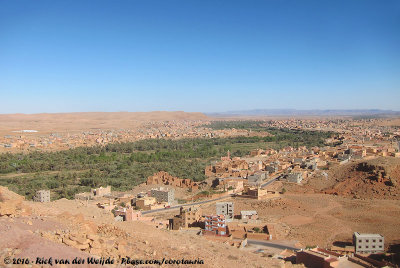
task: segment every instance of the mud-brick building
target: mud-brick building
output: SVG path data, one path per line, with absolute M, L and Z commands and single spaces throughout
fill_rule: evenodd
M 174 230 L 178 230 L 191 227 L 199 227 L 202 216 L 202 210 L 200 207 L 194 206 L 190 206 L 192 207 L 185 208 L 181 207 L 180 210 L 180 214 L 175 216 L 174 216 L 172 220 L 170 220 L 170 229 Z

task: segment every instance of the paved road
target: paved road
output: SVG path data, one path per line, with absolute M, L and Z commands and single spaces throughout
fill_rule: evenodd
M 230 197 L 234 196 L 234 194 L 229 195 L 213 199 L 196 202 L 184 204 L 176 205 L 177 206 L 172 206 L 169 208 L 162 208 L 153 210 L 145 211 L 142 212 L 142 215 L 155 213 L 158 212 L 164 212 L 172 210 L 178 209 L 183 206 L 184 207 L 188 206 L 199 205 L 207 203 L 213 202 Z M 267 186 L 277 180 L 278 180 L 281 175 L 277 175 L 276 177 L 268 181 L 261 185 L 261 188 L 263 188 Z
M 276 248 L 284 250 L 284 249 L 288 249 L 291 250 L 296 251 L 300 250 L 300 248 L 290 247 L 292 246 L 283 245 L 278 243 L 268 242 L 257 240 L 252 240 L 248 239 L 248 241 L 247 241 L 249 245 L 259 245 L 263 246 Z
M 275 181 L 277 181 L 280 177 L 281 175 L 280 174 L 278 175 L 274 178 L 262 184 L 261 183 L 261 188 L 263 188 L 267 186 Z
M 142 212 L 142 215 L 147 214 L 159 212 L 164 212 L 172 210 L 178 209 L 181 207 L 191 206 L 195 205 L 199 205 L 207 203 L 213 202 L 233 196 L 233 194 L 229 195 L 213 199 L 201 201 L 185 204 L 175 205 L 177 206 L 172 206 L 169 208 L 164 208 L 152 210 Z

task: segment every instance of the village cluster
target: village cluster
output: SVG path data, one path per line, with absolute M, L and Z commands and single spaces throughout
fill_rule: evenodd
M 56 150 L 62 150 L 84 146 L 104 145 L 109 143 L 122 142 L 131 142 L 144 139 L 163 138 L 169 139 L 192 138 L 204 138 L 244 136 L 266 136 L 269 132 L 257 132 L 244 129 L 226 128 L 228 129 L 214 129 L 206 127 L 212 121 L 196 120 L 188 120 L 178 121 L 172 120 L 170 121 L 155 121 L 143 123 L 131 128 L 121 129 L 91 129 L 86 131 L 42 133 L 36 130 L 17 130 L 0 137 L 0 152 L 21 152 L 35 150 L 51 151 Z M 400 135 L 400 130 L 396 127 L 380 125 L 385 119 L 361 119 L 357 120 L 349 119 L 283 119 L 281 120 L 269 120 L 262 124 L 263 127 L 272 128 L 314 130 L 334 131 L 343 135 L 346 139 L 350 139 L 357 143 L 364 141 L 370 141 L 376 139 L 382 141 L 388 141 L 392 139 L 394 135 Z
M 139 186 L 141 192 L 113 192 L 110 186 L 104 185 L 89 192 L 76 194 L 75 198 L 83 203 L 90 203 L 113 214 L 116 221 L 141 221 L 157 228 L 178 232 L 182 231 L 195 233 L 207 239 L 218 241 L 239 248 L 244 248 L 250 243 L 276 240 L 275 225 L 259 218 L 257 210 L 243 210 L 235 211 L 235 200 L 243 199 L 254 200 L 268 200 L 278 198 L 285 194 L 286 188 L 272 187 L 277 181 L 287 184 L 301 185 L 305 181 L 315 178 L 321 179 L 328 178 L 328 170 L 334 166 L 339 166 L 354 160 L 371 159 L 378 157 L 400 157 L 400 142 L 396 141 L 395 136 L 400 134 L 397 128 L 378 126 L 376 119 L 360 120 L 273 120 L 265 122 L 266 127 L 306 129 L 334 130 L 337 134 L 325 140 L 325 146 L 308 148 L 304 146 L 296 148 L 289 146 L 280 149 L 262 148 L 252 150 L 249 155 L 242 157 L 232 157 L 230 151 L 218 161 L 213 162 L 205 168 L 204 172 L 207 179 L 201 182 L 196 182 L 188 178 L 180 178 L 172 176 L 163 170 L 148 177 L 145 184 Z M 127 130 L 78 134 L 67 138 L 51 135 L 51 139 L 69 143 L 75 139 L 86 143 L 86 145 L 151 138 L 210 137 L 264 135 L 268 134 L 253 131 L 232 129 L 214 130 L 202 126 L 203 122 L 186 122 L 150 123 L 134 132 Z M 359 233 L 354 229 L 353 244 L 341 247 L 333 245 L 328 249 L 321 248 L 303 249 L 291 253 L 298 263 L 303 263 L 310 267 L 316 264 L 331 267 L 348 262 L 361 267 L 375 262 L 367 255 L 385 252 L 383 235 Z M 33 201 L 50 202 L 50 190 L 39 190 Z M 179 211 L 168 218 L 156 216 L 160 214 Z M 380 173 L 379 180 L 387 180 L 385 173 Z M 203 207 L 214 206 L 213 213 Z M 3 141 L 8 139 L 13 141 L 14 137 L 5 137 Z M 74 146 L 82 145 L 78 141 Z M 186 194 L 177 196 L 178 192 Z M 372 124 L 376 127 L 368 127 Z
M 155 186 L 149 190 L 135 194 L 129 193 L 113 193 L 110 186 L 93 189 L 90 193 L 81 193 L 76 195 L 76 199 L 86 202 L 94 202 L 99 208 L 112 212 L 116 221 L 142 221 L 157 228 L 162 228 L 177 231 L 183 230 L 192 231 L 208 239 L 219 241 L 242 249 L 251 241 L 267 241 L 275 239 L 274 225 L 260 220 L 256 210 L 248 210 L 235 211 L 235 203 L 223 199 L 247 198 L 259 200 L 276 198 L 285 193 L 284 189 L 278 190 L 270 190 L 268 186 L 277 181 L 299 184 L 304 180 L 319 172 L 322 178 L 328 176 L 326 169 L 333 165 L 340 165 L 353 160 L 383 156 L 400 157 L 399 149 L 400 143 L 387 142 L 384 137 L 363 135 L 363 139 L 357 139 L 354 133 L 342 135 L 325 141 L 336 146 L 315 147 L 308 149 L 304 147 L 295 148 L 287 147 L 280 150 L 266 149 L 253 150 L 247 157 L 231 157 L 230 152 L 219 161 L 206 167 L 205 174 L 208 178 L 207 182 L 195 182 L 190 179 L 183 179 L 172 176 L 166 172 L 161 171 L 147 178 L 146 185 Z M 327 265 L 332 268 L 336 265 L 350 263 L 355 267 L 361 267 L 372 264 L 377 265 L 376 261 L 368 258 L 368 254 L 383 253 L 385 249 L 383 236 L 379 234 L 371 234 L 359 233 L 354 229 L 353 245 L 344 247 L 332 246 L 329 250 L 321 248 L 303 249 L 293 253 L 297 263 L 303 263 L 307 265 Z M 40 190 L 33 199 L 43 203 L 50 201 L 50 192 L 46 190 Z M 179 213 L 169 219 L 160 219 L 151 215 L 174 210 L 179 210 Z M 175 189 L 182 189 L 193 194 L 185 200 L 176 199 Z M 201 207 L 206 204 L 215 206 L 215 213 L 205 213 Z

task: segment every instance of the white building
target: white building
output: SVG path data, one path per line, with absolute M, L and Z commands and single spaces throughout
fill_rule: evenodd
M 355 247 L 355 252 L 363 254 L 380 253 L 384 252 L 384 238 L 382 235 L 378 234 L 371 234 L 361 233 L 355 232 L 353 235 L 353 243 Z
M 41 190 L 37 191 L 35 196 L 33 198 L 34 201 L 37 202 L 50 202 L 50 190 Z

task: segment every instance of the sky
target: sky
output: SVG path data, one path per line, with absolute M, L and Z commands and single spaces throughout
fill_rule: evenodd
M 0 113 L 40 113 L 106 111 L 157 111 L 217 112 L 258 109 L 379 109 L 400 110 L 400 0 L 320 0 L 316 1 L 256 0 L 230 1 L 206 0 L 141 0 L 112 1 L 92 0 L 44 1 L 0 0 Z

